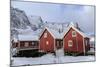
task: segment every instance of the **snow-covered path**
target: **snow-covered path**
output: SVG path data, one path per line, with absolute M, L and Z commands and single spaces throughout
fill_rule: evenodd
M 51 54 L 46 54 L 48 55 L 45 55 L 41 57 L 33 58 L 19 57 L 13 58 L 14 61 L 13 62 L 12 66 L 26 65 L 32 65 L 45 64 L 55 64 L 53 63 L 57 64 L 55 63 L 61 63 L 74 62 L 87 61 L 94 61 L 95 59 L 95 57 L 93 56 L 76 56 L 78 57 L 70 56 L 66 56 L 56 57 Z

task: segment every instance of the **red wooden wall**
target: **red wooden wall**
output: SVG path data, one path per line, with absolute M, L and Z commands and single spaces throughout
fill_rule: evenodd
M 75 30 L 71 28 L 64 37 L 63 41 L 64 47 L 64 51 L 79 52 L 84 52 L 83 45 L 83 38 L 77 31 L 76 33 L 76 37 L 72 37 L 72 31 L 76 31 Z M 73 46 L 71 47 L 68 46 L 68 40 L 72 40 L 73 42 Z
M 47 29 L 43 32 L 43 33 L 40 38 L 39 44 L 40 48 L 39 46 L 40 50 L 43 50 L 45 52 L 54 52 L 54 40 L 53 36 L 49 33 Z M 47 38 L 44 38 L 44 33 L 47 33 Z M 47 46 L 46 41 L 48 41 L 49 42 Z

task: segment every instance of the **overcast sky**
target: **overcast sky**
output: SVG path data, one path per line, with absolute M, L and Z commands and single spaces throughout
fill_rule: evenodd
M 18 1 L 11 1 L 11 6 L 15 8 L 17 8 L 21 10 L 25 11 L 26 14 L 29 15 L 42 16 L 40 17 L 44 20 L 42 21 L 54 22 L 58 23 L 56 22 L 67 22 L 65 23 L 70 22 L 78 22 L 79 26 L 83 29 L 82 30 L 88 33 L 94 33 L 95 29 L 94 30 L 95 26 L 95 15 L 94 10 L 95 12 L 94 8 L 95 10 L 94 6 L 90 6 L 74 5 L 70 5 L 60 4 L 44 3 L 27 2 Z

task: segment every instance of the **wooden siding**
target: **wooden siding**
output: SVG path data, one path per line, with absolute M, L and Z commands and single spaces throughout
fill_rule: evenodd
M 21 49 L 25 49 L 29 48 L 34 49 L 35 48 L 36 49 L 40 48 L 38 47 L 39 45 L 38 41 L 18 41 L 21 43 L 19 43 L 20 47 L 17 48 Z M 25 43 L 27 43 L 27 46 L 25 46 Z M 34 44 L 31 43 L 33 42 Z
M 84 52 L 84 50 L 83 46 L 84 48 L 83 44 L 84 46 L 83 41 L 83 37 L 76 31 L 76 37 L 72 37 L 72 31 L 75 31 L 75 30 L 71 28 L 68 32 L 64 37 L 63 42 L 64 40 L 63 44 L 64 42 L 64 51 L 68 52 L 66 51 L 77 52 L 81 52 L 79 53 Z M 71 40 L 72 40 L 73 44 L 73 46 L 71 47 L 68 46 L 68 41 Z
M 47 29 L 42 33 L 42 34 L 40 38 L 40 43 L 39 41 L 40 49 L 41 50 L 45 52 L 54 52 L 54 39 L 52 35 L 51 35 Z M 44 38 L 44 33 L 47 33 L 47 38 Z M 48 46 L 46 43 L 48 40 Z

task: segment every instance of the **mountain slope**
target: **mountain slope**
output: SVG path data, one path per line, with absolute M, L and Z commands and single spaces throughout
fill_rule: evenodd
M 26 29 L 28 24 L 29 26 L 30 24 L 30 23 L 24 11 L 22 11 L 16 8 L 12 8 L 11 6 L 11 28 Z
M 11 36 L 14 36 L 20 34 L 19 32 L 20 28 L 22 30 L 27 30 L 30 26 L 30 30 L 31 28 L 34 32 L 35 31 L 43 26 L 43 22 L 41 18 L 42 17 L 36 16 L 32 15 L 34 16 L 27 16 L 25 12 L 16 8 L 11 7 Z M 18 29 L 19 29 L 19 30 L 18 31 Z

